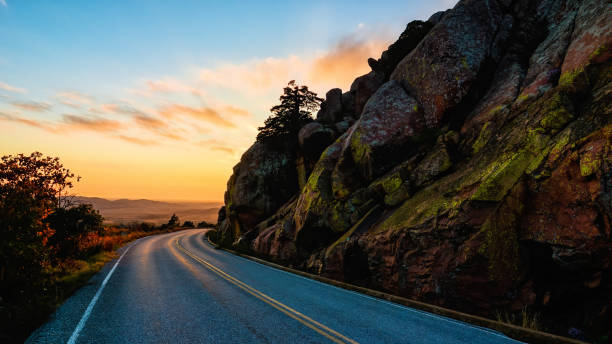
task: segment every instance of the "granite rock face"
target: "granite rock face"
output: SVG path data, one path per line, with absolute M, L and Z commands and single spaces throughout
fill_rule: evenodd
M 373 71 L 356 79 L 350 91 L 331 90 L 316 120 L 301 131 L 299 151 L 274 154 L 256 144 L 243 157 L 229 181 L 225 208 L 220 215 L 220 231 L 226 243 L 310 272 L 489 317 L 499 314 L 520 314 L 524 309 L 540 315 L 541 328 L 563 335 L 577 328 L 593 341 L 610 334 L 608 326 L 612 321 L 612 72 L 610 45 L 612 37 L 612 5 L 604 0 L 462 0 L 452 9 L 433 16 L 428 22 L 411 22 L 401 38 L 378 58 L 368 60 Z
M 243 234 L 252 230 L 261 221 L 275 212 L 286 201 L 298 191 L 296 163 L 297 165 L 296 152 L 277 150 L 260 143 L 256 143 L 243 154 L 240 162 L 233 169 L 233 173 L 228 182 L 228 186 L 225 196 L 225 211 L 221 210 L 220 215 L 221 238 L 224 243 L 231 244 Z

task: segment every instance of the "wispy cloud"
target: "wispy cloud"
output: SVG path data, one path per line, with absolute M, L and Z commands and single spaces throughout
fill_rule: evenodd
M 275 58 L 255 59 L 239 64 L 226 63 L 211 69 L 201 69 L 200 74 L 201 80 L 209 86 L 219 86 L 243 92 L 259 94 L 268 92 L 271 87 L 276 88 L 280 85 L 284 84 L 293 77 L 294 72 L 303 70 L 307 68 L 307 63 L 301 58 L 297 56 L 291 56 L 287 58 Z
M 229 121 L 224 118 L 215 110 L 211 108 L 207 107 L 203 107 L 197 108 L 179 104 L 172 104 L 162 108 L 160 111 L 161 115 L 167 118 L 174 118 L 181 115 L 184 115 L 219 126 L 224 127 L 235 127 L 235 124 Z
M 109 103 L 107 104 L 103 104 L 97 107 L 90 108 L 91 112 L 102 114 L 102 113 L 113 114 L 119 114 L 137 116 L 146 116 L 145 112 L 140 110 L 129 104 L 121 103 Z
M 133 93 L 146 97 L 152 97 L 158 94 L 186 93 L 201 97 L 205 96 L 205 91 L 196 87 L 191 86 L 176 80 L 145 80 L 142 88 L 130 90 Z
M 153 117 L 146 115 L 139 115 L 133 117 L 134 122 L 140 127 L 159 136 L 174 140 L 180 141 L 184 141 L 186 136 L 186 132 L 182 129 L 170 126 L 172 125 L 165 121 L 158 118 Z
M 23 88 L 13 86 L 3 82 L 0 82 L 0 89 L 11 92 L 18 93 L 27 93 L 27 90 Z M 0 0 L 0 4 L 2 4 L 2 1 L 4 0 Z M 4 1 L 3 5 L 6 6 L 6 4 Z
M 139 116 L 134 116 L 133 118 L 136 123 L 142 127 L 147 128 L 164 128 L 168 127 L 166 123 L 160 119 L 144 115 L 137 115 Z
M 93 104 L 93 99 L 91 96 L 75 91 L 70 91 L 68 92 L 62 92 L 57 94 L 56 97 L 59 101 L 61 103 L 68 106 L 75 108 L 80 108 L 85 105 L 89 105 Z
M 251 116 L 251 113 L 248 111 L 244 109 L 229 105 L 231 106 L 225 106 L 224 109 L 227 112 L 235 115 L 242 116 L 246 117 Z
M 7 5 L 7 4 L 6 0 L 0 0 L 0 5 L 4 6 L 5 8 Z
M 229 147 L 223 146 L 214 146 L 210 147 L 211 150 L 225 152 L 230 154 L 234 154 L 235 152 L 235 150 Z
M 367 63 L 367 59 L 370 57 L 378 58 L 383 50 L 389 45 L 391 39 L 380 37 L 376 38 L 362 37 L 357 34 L 352 34 L 341 39 L 333 46 L 331 50 L 315 58 L 312 62 L 308 77 L 314 84 L 335 84 L 342 87 L 346 90 L 352 81 L 358 76 L 368 72 L 370 68 Z
M 30 101 L 14 101 L 16 102 L 12 102 L 12 105 L 20 109 L 28 111 L 39 112 L 47 111 L 51 109 L 51 104 L 46 103 L 42 102 Z
M 235 154 L 236 150 L 229 145 L 219 140 L 213 139 L 206 139 L 208 140 L 203 140 L 196 143 L 197 145 L 205 147 L 213 151 L 218 151 L 227 153 L 231 154 Z
M 72 128 L 88 130 L 100 132 L 110 132 L 119 130 L 122 126 L 119 121 L 111 120 L 105 118 L 95 117 L 87 117 L 67 114 L 62 116 L 62 121 L 67 127 Z
M 144 139 L 139 138 L 125 135 L 117 135 L 116 138 L 130 143 L 139 145 L 144 146 L 148 146 L 157 145 L 158 143 L 157 141 Z
M 341 38 L 327 50 L 311 56 L 302 56 L 292 55 L 285 58 L 273 58 L 255 59 L 239 64 L 225 63 L 215 67 L 200 70 L 200 79 L 206 86 L 220 87 L 232 90 L 244 95 L 252 95 L 257 96 L 279 91 L 290 80 L 308 84 L 310 88 L 322 93 L 333 87 L 338 87 L 347 90 L 354 79 L 370 70 L 366 60 L 370 57 L 378 58 L 383 50 L 393 41 L 391 34 L 383 30 L 369 28 L 362 26 L 354 32 Z
M 0 112 L 0 120 L 2 120 L 21 124 L 41 129 L 48 131 L 55 132 L 55 129 L 51 123 L 47 122 L 43 122 L 38 120 L 25 118 L 18 116 L 4 113 Z

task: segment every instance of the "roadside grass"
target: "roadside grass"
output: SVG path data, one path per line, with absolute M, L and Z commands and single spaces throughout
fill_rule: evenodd
M 539 313 L 531 311 L 526 308 L 524 308 L 519 312 L 512 313 L 504 311 L 504 312 L 496 311 L 496 320 L 505 323 L 520 326 L 524 328 L 530 329 L 538 331 L 544 331 L 543 327 L 541 323 L 541 317 Z

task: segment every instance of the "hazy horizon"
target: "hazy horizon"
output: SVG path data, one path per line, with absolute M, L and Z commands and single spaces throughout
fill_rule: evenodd
M 166 224 L 173 214 L 178 216 L 182 222 L 189 220 L 197 224 L 202 221 L 212 223 L 216 222 L 219 208 L 222 206 L 223 202 L 219 201 L 202 202 L 194 201 L 166 201 L 146 199 L 124 199 L 124 198 L 113 200 L 96 197 L 74 196 L 75 203 L 83 203 L 92 204 L 94 208 L 98 210 L 108 224 L 123 224 L 149 222 L 157 225 Z
M 124 200 L 136 201 L 143 200 L 162 202 L 183 203 L 223 203 L 224 201 L 223 199 L 217 200 L 190 199 L 161 199 L 130 197 L 105 197 L 93 195 L 70 195 L 70 197 L 75 197 L 96 198 L 100 198 L 111 201 Z

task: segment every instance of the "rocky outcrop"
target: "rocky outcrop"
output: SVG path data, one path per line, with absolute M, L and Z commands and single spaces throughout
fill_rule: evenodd
M 468 93 L 476 91 L 479 83 L 485 82 L 494 59 L 499 55 L 504 36 L 513 21 L 512 16 L 505 16 L 496 1 L 473 0 L 462 1 L 431 30 L 413 51 L 399 63 L 392 74 L 391 79 L 399 81 L 415 96 L 425 109 L 427 126 L 436 128 L 441 124 L 443 115 L 451 108 L 460 104 Z
M 296 165 L 297 161 L 295 152 L 271 147 L 261 143 L 257 142 L 244 153 L 240 161 L 233 169 L 233 173 L 228 182 L 228 186 L 225 196 L 225 210 L 220 210 L 220 237 L 223 243 L 231 244 L 245 233 L 251 231 L 260 222 L 277 211 L 279 207 L 298 191 L 298 181 Z
M 315 121 L 301 129 L 299 151 L 270 156 L 264 147 L 252 148 L 243 157 L 228 184 L 225 212 L 219 214 L 221 231 L 234 243 L 259 255 L 315 273 L 484 316 L 528 310 L 539 314 L 542 328 L 564 335 L 583 332 L 593 341 L 605 335 L 612 320 L 612 124 L 611 5 L 604 0 L 560 0 L 518 1 L 462 0 L 453 9 L 433 16 L 426 22 L 415 21 L 379 59 L 369 59 L 372 72 L 357 78 L 348 92 L 331 89 Z

